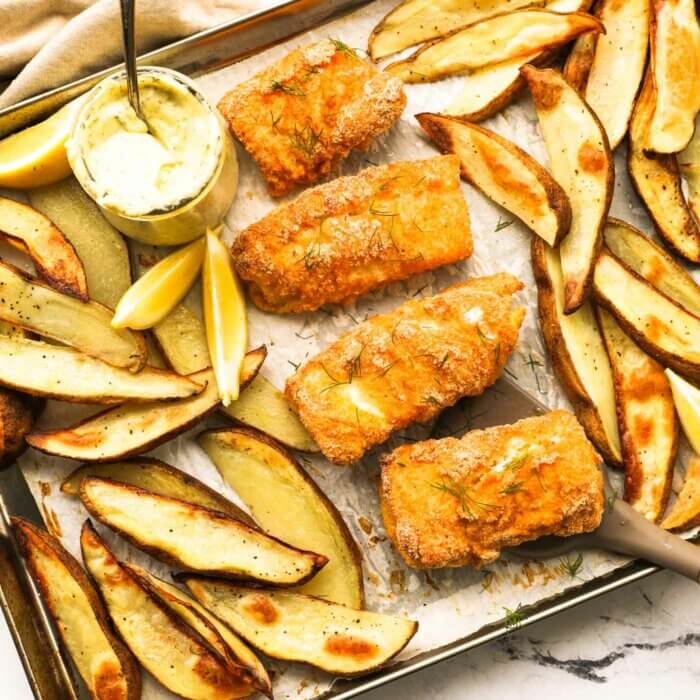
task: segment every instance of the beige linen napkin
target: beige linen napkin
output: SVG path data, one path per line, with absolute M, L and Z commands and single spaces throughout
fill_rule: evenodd
M 7 78 L 16 77 L 0 97 L 0 108 L 12 104 L 25 98 L 120 61 L 122 53 L 119 0 L 0 0 L 0 76 Z M 275 0 L 136 0 L 137 45 L 140 53 L 262 7 L 272 4 Z

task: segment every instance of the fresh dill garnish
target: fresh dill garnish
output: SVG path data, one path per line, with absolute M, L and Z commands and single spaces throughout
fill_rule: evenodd
M 287 360 L 287 361 L 294 369 L 296 372 L 299 368 L 300 366 L 300 363 L 296 363 L 290 360 Z
M 499 215 L 499 219 L 494 232 L 498 232 L 508 227 L 513 224 L 513 220 L 508 220 L 502 219 Z
M 524 464 L 527 459 L 528 455 L 528 450 L 523 453 L 519 454 L 515 456 L 503 465 L 503 471 L 511 471 L 513 472 L 517 470 Z
M 442 405 L 440 401 L 435 397 L 431 395 L 426 395 L 423 399 L 424 404 L 425 403 L 429 403 L 436 406 L 440 407 Z
M 540 468 L 541 470 L 541 465 L 536 466 L 538 467 L 533 467 L 531 474 L 537 477 L 539 485 L 543 492 L 546 492 L 547 490 L 542 480 L 541 475 Z
M 483 576 L 481 584 L 482 591 L 489 591 L 495 579 L 495 575 L 493 571 L 486 569 L 482 569 Z
M 531 353 L 528 353 L 528 360 L 525 364 L 530 368 L 532 372 L 536 382 L 538 392 L 542 394 L 546 393 L 541 387 L 539 375 L 536 368 L 544 366 L 540 361 L 533 358 Z
M 434 483 L 428 482 L 431 487 L 437 490 L 450 494 L 458 500 L 462 511 L 471 518 L 475 517 L 472 507 L 481 509 L 488 512 L 500 506 L 479 501 L 470 494 L 469 490 L 463 484 L 457 484 L 454 480 L 450 479 Z
M 366 347 L 366 344 L 363 344 L 360 350 L 355 357 L 351 359 L 349 372 L 351 378 L 356 376 L 358 377 L 362 377 L 362 366 L 361 368 L 362 355 Z
M 480 324 L 477 324 L 476 327 L 477 334 L 482 343 L 487 344 L 489 339 L 483 331 Z
M 617 493 L 613 490 L 610 494 L 606 495 L 605 502 L 607 511 L 612 512 L 615 502 L 617 498 Z
M 376 200 L 373 200 L 369 207 L 369 213 L 376 216 L 391 217 L 395 217 L 399 214 L 395 211 L 391 211 L 385 208 L 380 207 L 375 205 Z
M 272 127 L 273 131 L 278 131 L 277 127 L 282 117 L 282 111 L 276 118 L 274 115 L 272 111 L 273 110 L 270 110 L 270 114 Z
M 270 90 L 275 93 L 276 91 L 295 96 L 301 97 L 305 97 L 306 93 L 301 88 L 301 87 L 293 83 L 286 83 L 275 80 L 270 81 Z
M 517 608 L 513 609 L 504 606 L 503 609 L 505 613 L 504 624 L 507 629 L 515 629 L 519 628 L 526 617 L 526 615 L 522 610 L 522 604 L 518 604 Z
M 427 284 L 425 285 L 424 285 L 415 291 L 412 295 L 414 297 L 415 297 L 421 294 L 428 286 Z
M 382 183 L 378 188 L 377 192 L 384 192 L 389 186 L 391 184 L 395 181 L 403 177 L 402 175 L 397 175 L 389 178 Z
M 348 379 L 344 380 L 338 379 L 333 376 L 328 370 L 322 362 L 321 367 L 328 377 L 331 379 L 332 383 L 322 389 L 320 393 L 325 393 L 325 392 L 343 385 L 348 385 L 352 383 L 352 367 L 349 373 Z
M 317 74 L 321 71 L 316 67 L 309 67 L 305 72 L 302 78 L 301 77 L 302 82 L 308 82 L 311 78 L 312 76 Z
M 415 219 L 412 219 L 412 222 L 414 226 L 420 233 L 425 234 L 428 232 L 418 224 Z
M 292 147 L 302 152 L 308 157 L 312 157 L 319 143 L 322 131 L 316 131 L 309 125 L 300 130 L 295 124 L 293 132 L 288 138 Z
M 513 378 L 513 379 L 518 380 L 518 377 L 510 370 L 506 367 L 503 368 L 506 373 L 507 374 Z
M 438 365 L 438 370 L 442 370 L 446 362 L 448 361 L 449 357 L 449 351 L 445 353 L 445 354 Z
M 356 405 L 355 407 L 355 411 L 356 421 L 359 428 L 363 427 L 361 425 L 361 424 L 359 412 L 359 409 Z
M 524 491 L 523 485 L 525 484 L 525 480 L 514 482 L 500 491 L 500 494 L 505 495 L 509 495 L 517 493 Z
M 304 335 L 299 331 L 298 331 L 294 333 L 297 338 L 304 340 L 308 340 L 315 337 L 315 336 L 314 332 L 308 335 Z
M 380 377 L 384 377 L 398 362 L 398 360 L 386 364 L 388 365 L 386 365 L 382 370 L 379 375 Z
M 349 46 L 339 39 L 334 38 L 330 38 L 330 40 L 334 45 L 337 52 L 341 52 L 351 56 L 357 58 L 357 54 L 355 50 Z
M 364 161 L 370 165 L 375 167 L 379 166 L 377 165 L 379 164 L 373 161 L 368 158 L 365 158 Z
M 296 262 L 303 262 L 307 270 L 312 270 L 320 260 L 321 256 L 321 234 L 319 233 L 318 237 L 309 243 L 304 253 Z
M 568 574 L 571 578 L 575 578 L 578 574 L 583 563 L 583 555 L 579 552 L 577 556 L 573 561 L 568 557 L 560 559 L 560 564 L 562 571 Z
M 402 468 L 406 468 L 408 466 L 405 463 L 401 462 L 397 462 L 397 465 Z

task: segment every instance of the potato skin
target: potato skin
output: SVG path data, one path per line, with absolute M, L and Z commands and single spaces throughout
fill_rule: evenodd
M 40 399 L 8 389 L 0 389 L 0 467 L 5 466 L 10 463 L 24 452 L 27 447 L 24 437 L 30 432 L 34 422 L 43 408 L 44 402 Z
M 579 421 L 583 426 L 589 438 L 601 453 L 605 461 L 611 466 L 620 467 L 620 460 L 610 451 L 600 415 L 596 407 L 592 402 L 575 369 L 559 326 L 556 315 L 555 292 L 547 270 L 545 258 L 545 242 L 533 236 L 531 252 L 533 271 L 538 290 L 538 312 L 540 325 L 555 375 L 562 385 Z

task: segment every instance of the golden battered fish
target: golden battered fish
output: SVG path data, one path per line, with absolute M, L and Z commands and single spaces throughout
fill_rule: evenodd
M 390 129 L 400 116 L 406 103 L 401 81 L 377 70 L 372 64 L 360 58 L 355 51 L 339 40 L 327 39 L 296 50 L 225 95 L 219 104 L 219 109 L 228 121 L 231 130 L 259 165 L 271 195 L 280 197 L 301 185 L 310 184 L 329 174 L 354 148 L 366 149 L 374 138 Z
M 448 155 L 417 162 L 401 162 L 366 169 L 357 176 L 342 177 L 305 192 L 292 202 L 281 206 L 240 233 L 231 250 L 237 272 L 247 284 L 251 299 L 262 310 L 284 313 L 314 310 L 325 304 L 349 301 L 375 288 L 471 256 L 472 248 L 468 209 L 460 188 L 460 165 L 457 156 Z
M 503 549 L 547 535 L 568 536 L 594 530 L 600 523 L 604 508 L 603 480 L 599 465 L 602 461 L 572 413 L 559 409 L 538 417 L 523 419 L 514 424 L 469 432 L 460 439 L 448 438 L 402 446 L 383 458 L 380 493 L 386 532 L 409 567 L 436 568 L 470 565 L 478 567 L 496 560 Z
M 480 394 L 497 379 L 517 342 L 519 330 L 525 312 L 523 307 L 514 307 L 512 295 L 523 288 L 521 282 L 509 274 L 501 273 L 455 285 L 431 297 L 409 301 L 390 313 L 373 317 L 342 336 L 324 351 L 301 367 L 287 380 L 286 395 L 325 456 L 335 464 L 350 464 L 360 459 L 368 449 L 385 441 L 392 432 L 415 422 L 425 422 L 464 396 Z

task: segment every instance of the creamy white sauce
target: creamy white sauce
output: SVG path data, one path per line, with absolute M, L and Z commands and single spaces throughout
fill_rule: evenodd
M 159 69 L 146 69 L 139 72 L 140 104 L 150 129 L 139 119 L 129 103 L 125 78 L 117 75 L 102 82 L 88 98 L 79 115 L 77 124 L 67 144 L 68 156 L 72 167 L 81 184 L 100 205 L 118 214 L 135 217 L 160 213 L 177 209 L 196 197 L 212 179 L 218 167 L 223 145 L 221 126 L 215 113 L 202 97 L 170 72 Z

